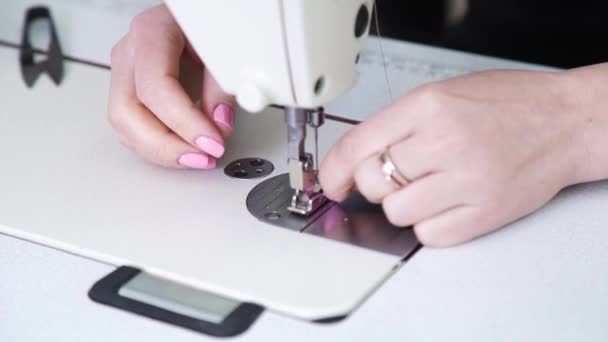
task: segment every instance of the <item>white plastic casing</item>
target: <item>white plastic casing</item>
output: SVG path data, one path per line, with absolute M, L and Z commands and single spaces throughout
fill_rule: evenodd
M 357 80 L 356 59 L 367 38 L 374 0 L 197 0 L 165 0 L 169 9 L 210 72 L 226 92 L 236 95 L 239 105 L 249 112 L 257 112 L 272 104 L 304 108 L 316 108 L 324 105 L 348 91 Z M 363 5 L 368 13 L 365 32 L 358 37 L 354 34 L 358 14 Z M 320 87 L 315 87 L 321 78 Z

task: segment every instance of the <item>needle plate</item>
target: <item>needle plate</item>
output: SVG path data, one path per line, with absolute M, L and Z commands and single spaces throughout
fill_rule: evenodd
M 247 207 L 251 214 L 260 220 L 272 225 L 322 237 L 393 255 L 405 257 L 415 250 L 418 244 L 412 229 L 396 227 L 387 220 L 382 210 L 381 206 L 370 203 L 357 193 L 353 193 L 347 200 L 341 203 L 328 202 L 312 214 L 305 217 L 292 213 L 287 210 L 293 191 L 290 187 L 288 174 L 283 174 L 266 180 L 257 185 L 249 194 L 247 198 Z

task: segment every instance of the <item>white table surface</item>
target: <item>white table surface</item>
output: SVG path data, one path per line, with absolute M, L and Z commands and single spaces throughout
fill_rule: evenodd
M 608 331 L 605 322 L 608 312 L 608 263 L 605 222 L 597 215 L 584 220 L 570 212 L 568 203 L 579 202 L 586 212 L 604 213 L 606 201 L 593 195 L 600 191 L 608 195 L 608 184 L 594 184 L 567 193 L 554 203 L 553 209 L 561 214 L 534 216 L 488 237 L 457 248 L 436 250 L 425 248 L 417 254 L 355 313 L 344 322 L 328 325 L 315 325 L 265 312 L 250 330 L 236 339 L 247 341 L 339 341 L 440 341 L 607 341 Z M 95 304 L 85 294 L 94 282 L 114 269 L 110 266 L 0 234 L 0 341 L 204 341 L 212 338 Z
M 494 341 L 604 341 L 608 340 L 608 214 L 608 182 L 575 187 L 566 191 L 540 211 L 494 234 L 457 248 L 436 250 L 424 248 L 372 296 L 363 306 L 344 322 L 330 325 L 315 325 L 266 312 L 248 332 L 235 339 L 250 341 L 305 341 L 309 340 L 330 341 L 343 340 L 356 341 L 435 341 L 439 340 Z M 114 269 L 110 266 L 0 234 L 0 341 L 129 341 L 136 340 L 159 341 L 203 341 L 211 338 L 92 303 L 85 294 L 94 282 Z M 395 94 L 402 93 L 423 81 L 468 71 L 496 67 L 526 67 L 521 64 L 405 44 L 387 42 L 384 49 L 388 57 L 391 82 Z M 360 118 L 389 101 L 379 73 L 381 69 L 371 67 L 363 70 L 362 78 L 370 80 L 352 91 L 356 95 L 331 107 L 334 112 L 353 107 L 352 99 L 359 99 L 360 112 L 349 111 L 350 115 Z M 103 63 L 105 52 L 113 38 L 107 38 L 100 43 L 94 58 Z M 376 52 L 369 51 L 368 66 L 380 61 Z M 363 91 L 367 94 L 367 101 L 356 94 Z M 0 37 L 8 31 L 0 24 Z

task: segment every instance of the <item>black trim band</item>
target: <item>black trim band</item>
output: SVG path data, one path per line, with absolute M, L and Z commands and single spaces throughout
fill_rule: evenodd
M 197 319 L 160 308 L 152 305 L 121 296 L 117 293 L 121 287 L 140 273 L 140 270 L 132 267 L 122 266 L 95 283 L 88 293 L 89 298 L 96 302 L 174 325 L 217 337 L 231 337 L 242 333 L 248 329 L 256 320 L 265 309 L 258 305 L 250 303 L 242 303 L 219 324 L 209 322 Z

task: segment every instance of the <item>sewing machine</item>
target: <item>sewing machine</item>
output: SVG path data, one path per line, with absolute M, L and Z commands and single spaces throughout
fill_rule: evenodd
M 293 190 L 284 146 L 288 132 L 281 109 L 269 108 L 257 114 L 240 113 L 234 135 L 228 142 L 228 149 L 217 170 L 207 172 L 166 170 L 144 163 L 120 146 L 104 119 L 109 71 L 88 63 L 106 64 L 109 48 L 127 28 L 131 15 L 115 15 L 103 10 L 73 6 L 72 0 L 55 0 L 52 9 L 64 54 L 86 61 L 65 62 L 65 76 L 59 87 L 43 76 L 30 88 L 24 83 L 18 65 L 19 48 L 0 46 L 0 83 L 4 90 L 0 115 L 0 233 L 0 266 L 4 278 L 0 285 L 0 340 L 166 340 L 187 341 L 214 340 L 209 335 L 234 335 L 245 341 L 292 340 L 480 340 L 605 340 L 606 298 L 608 257 L 605 207 L 608 193 L 606 182 L 568 189 L 540 211 L 482 239 L 449 250 L 419 249 L 410 231 L 383 226 L 376 212 L 356 201 L 302 215 L 288 211 Z M 537 66 L 383 39 L 382 53 L 376 38 L 368 40 L 356 68 L 362 80 L 343 96 L 308 106 L 275 100 L 267 102 L 300 108 L 321 106 L 344 121 L 326 120 L 318 142 L 320 157 L 352 126 L 345 121 L 361 121 L 388 103 L 384 65 L 394 92 L 399 95 L 426 81 L 489 68 L 544 69 Z M 21 19 L 28 2 L 10 2 L 0 19 L 0 40 L 19 41 Z M 265 175 L 255 178 L 243 177 L 237 164 L 246 160 L 248 170 L 262 169 Z M 95 40 L 83 33 L 90 31 L 100 34 Z M 359 221 L 359 230 L 343 222 Z M 112 306 L 100 305 L 87 298 L 88 291 L 96 301 Z
M 307 216 L 312 214 L 326 202 L 316 176 L 317 161 L 305 149 L 306 127 L 309 123 L 316 131 L 323 122 L 322 107 L 350 90 L 357 79 L 356 63 L 361 51 L 366 44 L 374 2 L 357 0 L 328 2 L 324 0 L 277 1 L 271 0 L 255 1 L 241 0 L 231 1 L 229 6 L 222 2 L 212 1 L 196 1 L 168 0 L 166 3 L 194 48 L 203 57 L 206 66 L 224 90 L 235 95 L 240 106 L 249 112 L 258 112 L 270 105 L 284 106 L 288 134 L 287 143 L 287 158 L 289 166 L 289 183 L 295 191 L 288 207 L 291 212 Z M 225 25 L 229 20 L 239 25 Z

